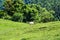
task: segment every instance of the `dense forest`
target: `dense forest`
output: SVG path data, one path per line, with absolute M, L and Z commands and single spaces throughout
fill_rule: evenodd
M 58 21 L 60 20 L 60 0 L 5 0 L 3 3 L 2 7 L 3 5 L 4 9 L 2 10 L 0 10 L 0 18 L 5 19 L 6 19 L 19 22 L 25 22 L 34 21 L 40 23 L 41 22 L 45 22 Z M 1 6 L 1 5 L 0 4 L 0 6 Z

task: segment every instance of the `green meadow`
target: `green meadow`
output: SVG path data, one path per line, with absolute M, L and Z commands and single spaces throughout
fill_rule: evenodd
M 60 21 L 53 22 L 43 23 L 38 23 L 31 25 L 27 23 L 14 22 L 9 20 L 0 19 L 0 40 L 60 40 Z

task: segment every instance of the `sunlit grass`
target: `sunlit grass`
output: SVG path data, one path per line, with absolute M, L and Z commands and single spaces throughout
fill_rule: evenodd
M 60 22 L 59 21 L 55 22 L 43 23 L 39 23 L 32 25 L 30 25 L 26 23 L 15 22 L 7 20 L 0 19 L 0 40 L 60 40 Z

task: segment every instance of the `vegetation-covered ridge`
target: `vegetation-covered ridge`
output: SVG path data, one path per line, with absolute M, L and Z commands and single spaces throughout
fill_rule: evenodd
M 28 23 L 23 23 L 15 22 L 7 20 L 0 19 L 0 40 L 60 40 L 60 21 L 53 22 L 45 23 L 40 23 L 32 25 L 26 24 Z

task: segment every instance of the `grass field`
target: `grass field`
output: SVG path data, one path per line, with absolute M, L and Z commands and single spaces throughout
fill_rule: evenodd
M 26 23 L 12 22 L 12 21 L 0 19 L 0 40 L 60 40 L 60 22 L 59 21 L 46 23 L 39 23 L 32 25 L 30 25 Z

